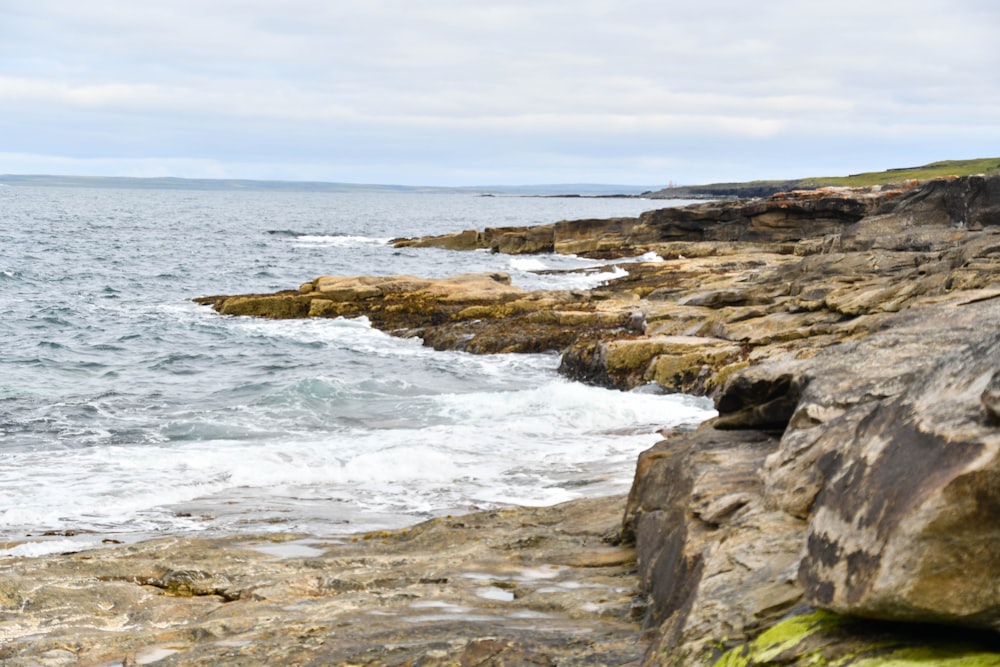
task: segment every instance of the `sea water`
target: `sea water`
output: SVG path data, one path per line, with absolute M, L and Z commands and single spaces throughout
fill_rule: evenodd
M 635 215 L 665 203 L 630 199 L 487 197 L 465 194 L 132 190 L 0 186 L 0 548 L 0 556 L 36 554 L 165 534 L 289 531 L 331 534 L 407 525 L 434 516 L 513 504 L 541 505 L 628 489 L 637 453 L 655 443 L 662 428 L 699 422 L 712 414 L 709 402 L 651 391 L 618 392 L 574 383 L 557 375 L 558 355 L 477 355 L 439 351 L 374 330 L 364 318 L 280 321 L 221 316 L 190 301 L 194 296 L 287 290 L 320 275 L 412 275 L 441 277 L 463 272 L 505 271 L 517 285 L 532 289 L 587 288 L 625 274 L 624 267 L 570 256 L 526 256 L 393 247 L 390 238 L 583 218 Z M 587 269 L 580 273 L 553 273 L 551 269 Z

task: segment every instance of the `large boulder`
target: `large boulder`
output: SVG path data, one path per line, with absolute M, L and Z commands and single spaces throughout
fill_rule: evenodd
M 748 659 L 767 641 L 754 639 L 790 611 L 802 615 L 802 605 L 880 621 L 930 623 L 1000 630 L 1000 459 L 1000 424 L 997 420 L 1000 379 L 1000 296 L 979 292 L 946 304 L 933 304 L 880 318 L 880 330 L 807 356 L 781 354 L 734 374 L 717 400 L 720 416 L 693 432 L 678 432 L 641 455 L 624 522 L 625 535 L 635 539 L 639 569 L 651 597 L 648 624 L 658 632 L 647 665 L 707 664 L 724 650 L 749 661 L 719 664 L 769 664 Z M 899 646 L 933 648 L 915 633 L 886 626 L 882 632 L 898 634 Z M 788 664 L 808 664 L 816 646 L 811 646 Z
M 1000 628 L 1000 430 L 990 412 L 989 386 L 1000 373 L 1000 303 L 995 300 L 932 309 L 847 353 L 853 370 L 883 363 L 896 370 L 900 391 L 873 396 L 838 391 L 819 368 L 798 409 L 842 407 L 843 414 L 810 427 L 824 432 L 812 445 L 784 455 L 782 465 L 800 469 L 803 459 L 815 459 L 819 489 L 812 506 L 800 576 L 809 600 L 818 606 L 846 613 L 884 619 L 949 623 Z

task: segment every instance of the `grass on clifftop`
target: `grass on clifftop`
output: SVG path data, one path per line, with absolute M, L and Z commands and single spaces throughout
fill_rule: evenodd
M 947 160 L 916 167 L 891 169 L 879 172 L 869 172 L 837 177 L 813 177 L 801 179 L 751 181 L 739 183 L 718 183 L 694 186 L 681 186 L 643 194 L 652 198 L 764 197 L 779 192 L 800 189 L 812 189 L 825 186 L 839 186 L 860 187 L 955 176 L 1000 173 L 1000 157 L 965 160 Z
M 827 177 L 804 179 L 798 181 L 805 187 L 817 187 L 830 185 L 860 187 L 858 186 L 882 185 L 904 181 L 930 179 L 949 176 L 962 176 L 980 174 L 988 174 L 1000 172 L 1000 158 L 981 158 L 970 160 L 955 160 L 941 161 L 918 167 L 892 169 L 880 172 L 869 172 L 840 177 Z

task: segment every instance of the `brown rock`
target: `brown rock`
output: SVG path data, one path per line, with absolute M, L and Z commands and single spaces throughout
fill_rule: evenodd
M 838 611 L 879 618 L 957 623 L 1000 628 L 1000 561 L 992 556 L 1000 546 L 1000 530 L 994 526 L 1000 513 L 1000 431 L 982 415 L 981 397 L 992 378 L 1000 358 L 1000 304 L 989 302 L 971 306 L 932 309 L 917 322 L 905 317 L 891 332 L 861 343 L 851 357 L 860 361 L 875 354 L 885 357 L 884 339 L 897 340 L 909 333 L 923 332 L 920 343 L 898 341 L 897 347 L 910 347 L 908 370 L 902 357 L 894 365 L 898 373 L 908 372 L 913 379 L 891 395 L 874 398 L 839 417 L 827 430 L 837 432 L 839 444 L 819 457 L 820 489 L 813 506 L 801 576 L 809 597 L 816 604 Z M 804 399 L 829 404 L 822 379 L 816 379 Z M 936 323 L 948 331 L 938 338 L 925 330 Z M 857 419 L 847 416 L 852 411 L 864 412 Z
M 300 664 L 305 665 L 481 665 L 631 664 L 639 661 L 646 646 L 634 617 L 643 607 L 637 586 L 633 550 L 609 546 L 603 537 L 616 529 L 622 512 L 623 497 L 583 501 L 551 508 L 509 509 L 436 520 L 404 530 L 324 539 L 290 535 L 240 536 L 211 539 L 175 538 L 53 557 L 4 561 L 0 575 L 5 596 L 0 611 L 0 662 L 11 667 L 60 664 L 166 664 L 179 666 Z
M 726 664 L 811 664 L 820 655 L 847 662 L 859 627 L 817 607 L 856 617 L 1000 629 L 1000 552 L 999 372 L 1000 332 L 1000 178 L 970 177 L 891 189 L 831 190 L 653 211 L 634 219 L 562 222 L 537 228 L 487 230 L 476 235 L 477 246 L 506 252 L 571 251 L 606 257 L 631 257 L 656 250 L 666 261 L 626 264 L 627 276 L 587 292 L 525 293 L 475 278 L 465 285 L 414 282 L 403 289 L 356 298 L 315 300 L 320 284 L 280 295 L 208 298 L 222 312 L 267 313 L 267 298 L 278 299 L 273 316 L 368 316 L 374 325 L 401 335 L 418 335 L 434 347 L 486 351 L 563 350 L 562 373 L 577 379 L 625 389 L 653 381 L 669 389 L 715 395 L 720 416 L 693 432 L 676 432 L 640 458 L 622 532 L 634 543 L 639 577 L 648 594 L 647 627 L 655 631 L 645 665 L 707 665 L 727 652 Z M 879 624 L 879 639 L 935 656 L 943 650 L 940 637 Z M 529 642 L 467 643 L 470 658 L 509 655 L 527 661 Z M 790 629 L 803 630 L 801 640 L 775 644 L 775 636 Z M 878 655 L 862 640 L 858 655 Z

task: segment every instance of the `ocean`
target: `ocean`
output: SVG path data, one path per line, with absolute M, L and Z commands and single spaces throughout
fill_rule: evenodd
M 393 249 L 389 239 L 497 226 L 541 224 L 564 219 L 629 216 L 670 203 L 632 199 L 552 198 L 426 193 L 203 191 L 0 186 L 0 553 L 0 557 L 43 554 L 165 535 L 295 532 L 328 535 L 404 526 L 432 517 L 512 504 L 541 505 L 628 490 L 637 454 L 657 441 L 662 428 L 692 424 L 714 415 L 710 401 L 645 389 L 621 393 L 571 382 L 557 375 L 558 355 L 477 355 L 437 351 L 372 329 L 364 319 L 274 321 L 225 317 L 190 301 L 196 296 L 286 290 L 320 275 L 413 275 L 440 277 L 466 272 L 505 271 L 517 285 L 537 289 L 590 287 L 625 273 L 621 266 L 569 256 L 513 256 L 434 249 Z M 591 269 L 585 273 L 550 273 L 549 269 Z

